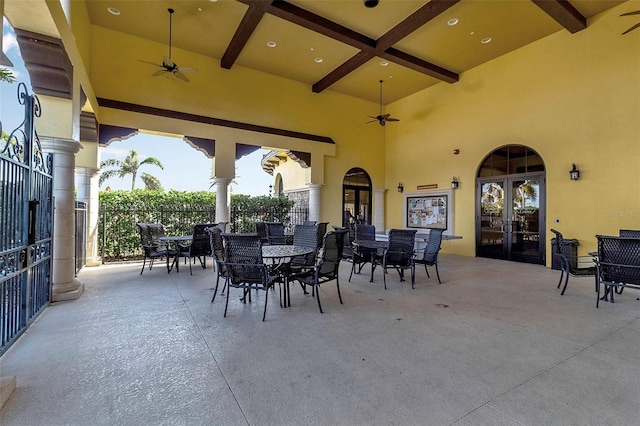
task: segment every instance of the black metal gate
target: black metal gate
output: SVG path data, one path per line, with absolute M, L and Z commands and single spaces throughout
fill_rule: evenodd
M 53 207 L 53 181 L 52 176 L 53 156 L 42 151 L 34 126 L 35 117 L 40 115 L 40 104 L 36 95 L 30 95 L 24 83 L 18 85 L 18 101 L 24 108 L 24 121 L 8 135 L 2 132 L 2 125 L 0 121 L 0 134 L 4 134 L 0 142 L 0 349 L 0 355 L 7 349 L 50 302 L 51 292 Z

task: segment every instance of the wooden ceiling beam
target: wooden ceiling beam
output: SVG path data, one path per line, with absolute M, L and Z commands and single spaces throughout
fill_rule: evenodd
M 389 48 L 433 19 L 460 1 L 461 0 L 431 0 L 382 36 L 376 42 L 376 48 L 383 51 Z
M 535 4 L 557 22 L 573 34 L 587 28 L 587 19 L 574 7 L 566 0 L 531 0 Z
M 259 8 L 267 13 L 321 34 L 360 50 L 360 52 L 332 71 L 313 85 L 312 90 L 318 94 L 374 57 L 378 56 L 438 79 L 448 82 L 458 81 L 458 74 L 398 50 L 390 47 L 429 21 L 448 9 L 461 0 L 432 0 L 419 9 L 377 40 L 372 39 L 334 22 L 282 0 L 267 2 L 263 0 L 237 0 L 242 3 Z M 251 29 L 246 39 L 237 52 L 236 58 L 253 30 Z M 240 27 L 236 33 L 240 32 Z
M 418 58 L 393 48 L 388 48 L 383 54 L 377 55 L 382 58 L 418 72 L 422 73 L 434 78 L 450 83 L 456 83 L 459 79 L 459 75 L 454 72 Z
M 258 2 L 251 3 L 227 48 L 221 60 L 221 66 L 225 69 L 230 69 L 235 62 L 259 23 L 266 12 L 264 5 Z
M 369 52 L 361 51 L 332 71 L 320 80 L 312 85 L 312 91 L 318 94 L 348 74 L 367 62 L 375 56 Z

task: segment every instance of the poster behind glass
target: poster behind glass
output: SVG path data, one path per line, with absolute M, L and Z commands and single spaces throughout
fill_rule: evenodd
M 448 205 L 448 195 L 438 195 L 436 196 L 410 196 L 406 198 L 407 206 L 407 228 L 425 228 L 447 229 Z

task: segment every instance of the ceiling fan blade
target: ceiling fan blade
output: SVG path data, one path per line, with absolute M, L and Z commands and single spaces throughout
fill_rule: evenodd
M 640 23 L 636 24 L 621 34 L 623 35 L 628 33 L 639 27 L 640 27 Z
M 625 16 L 638 15 L 640 14 L 640 10 L 636 10 L 638 11 L 634 11 L 621 14 L 620 16 Z
M 195 73 L 199 72 L 197 69 L 189 67 L 178 67 L 178 69 L 180 72 L 187 73 Z
M 383 114 L 385 115 L 381 115 L 380 118 L 384 119 L 388 119 L 389 118 L 391 114 Z
M 186 75 L 179 71 L 176 71 L 172 73 L 181 80 L 188 83 L 189 81 L 189 80 Z
M 163 70 L 156 71 L 153 75 L 154 77 L 159 76 L 167 72 L 169 72 L 165 69 L 161 69 Z
M 397 122 L 401 120 L 394 118 L 391 117 L 389 117 L 384 120 L 386 121 L 390 121 Z
M 162 67 L 162 65 L 159 65 L 159 64 L 148 61 L 142 60 L 137 60 L 140 62 L 151 65 L 158 67 Z

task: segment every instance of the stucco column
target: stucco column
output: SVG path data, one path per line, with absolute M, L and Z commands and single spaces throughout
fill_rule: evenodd
M 99 266 L 101 263 L 98 253 L 98 230 L 99 208 L 99 185 L 98 183 L 100 170 L 96 168 L 84 167 L 78 167 L 76 170 L 76 179 L 77 201 L 86 203 L 87 207 L 86 234 L 86 266 Z
M 215 218 L 217 223 L 222 222 L 230 222 L 230 200 L 229 185 L 232 179 L 226 178 L 215 178 L 214 182 L 216 189 L 216 211 Z
M 386 231 L 385 224 L 385 204 L 384 200 L 386 189 L 374 189 L 374 196 L 373 223 L 378 233 L 382 233 Z
M 321 203 L 320 194 L 320 188 L 323 186 L 320 184 L 314 184 L 312 183 L 307 185 L 309 192 L 309 220 L 320 222 Z
M 72 139 L 55 138 L 40 136 L 41 148 L 46 152 L 54 153 L 53 167 L 54 227 L 53 231 L 52 302 L 76 299 L 83 293 L 84 285 L 75 279 L 75 248 L 74 231 L 75 225 L 74 184 L 75 155 L 81 147 L 80 143 Z

